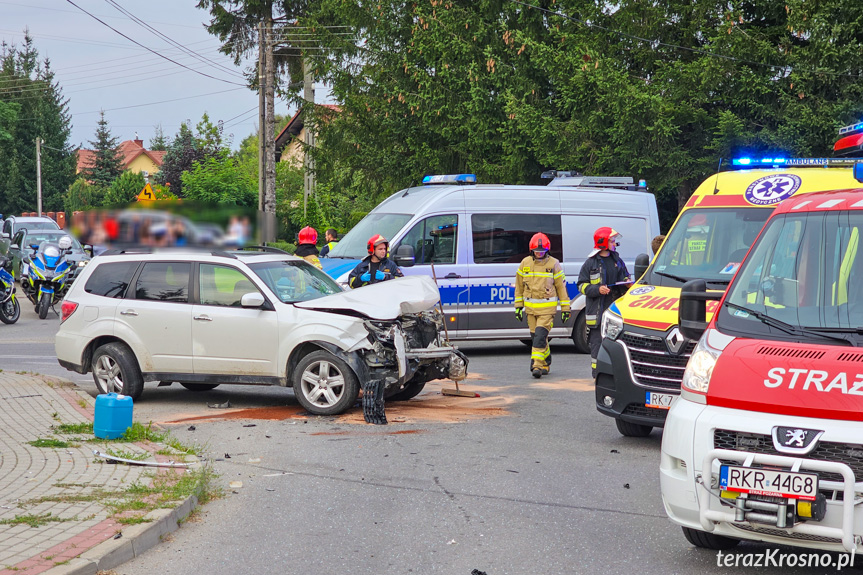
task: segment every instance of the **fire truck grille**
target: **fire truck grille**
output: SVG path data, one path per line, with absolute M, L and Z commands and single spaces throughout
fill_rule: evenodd
M 820 441 L 817 447 L 807 455 L 801 457 L 807 459 L 844 463 L 850 467 L 854 473 L 856 481 L 863 479 L 863 445 L 844 443 Z M 783 455 L 774 448 L 771 435 L 748 433 L 718 429 L 714 431 L 714 448 L 735 450 L 756 453 Z M 819 472 L 819 477 L 825 481 L 843 481 L 842 476 L 837 473 Z
M 679 354 L 673 355 L 669 352 L 664 340 L 658 337 L 646 336 L 630 333 L 624 333 L 620 340 L 628 349 L 633 373 L 638 383 L 646 386 L 670 389 L 680 389 L 684 371 L 690 356 L 696 344 L 694 341 L 686 341 Z

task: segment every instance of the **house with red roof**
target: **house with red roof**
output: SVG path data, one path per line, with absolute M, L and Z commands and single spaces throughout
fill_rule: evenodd
M 146 150 L 143 146 L 143 140 L 135 139 L 121 142 L 118 147 L 123 163 L 124 169 L 142 173 L 146 172 L 145 176 L 151 176 L 160 171 L 164 156 L 167 152 Z M 91 166 L 96 152 L 92 150 L 78 149 L 77 173 Z
M 278 135 L 275 140 L 275 153 L 277 162 L 292 162 L 297 166 L 302 166 L 304 158 L 303 144 L 305 139 L 305 129 L 303 117 L 303 110 L 301 107 L 294 115 L 285 127 Z M 341 112 L 341 106 L 325 104 L 323 105 L 315 105 L 319 108 L 324 120 L 331 114 Z

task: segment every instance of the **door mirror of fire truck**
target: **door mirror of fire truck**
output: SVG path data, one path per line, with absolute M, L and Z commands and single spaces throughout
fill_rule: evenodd
M 708 325 L 706 317 L 706 300 L 720 300 L 723 294 L 719 292 L 708 292 L 705 279 L 695 279 L 687 282 L 682 286 L 679 305 L 678 322 L 680 331 L 687 339 L 698 340 L 702 336 Z
M 634 271 L 634 279 L 637 281 L 641 279 L 646 272 L 649 266 L 650 262 L 650 258 L 647 254 L 643 253 L 637 256 L 635 260 Z
M 401 245 L 396 250 L 394 259 L 396 264 L 401 267 L 412 267 L 415 263 L 415 256 L 413 247 L 408 245 Z

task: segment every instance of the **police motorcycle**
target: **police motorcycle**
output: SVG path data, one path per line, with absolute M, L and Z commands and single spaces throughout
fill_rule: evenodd
M 74 270 L 65 256 L 73 245 L 69 236 L 64 236 L 56 243 L 44 242 L 40 245 L 31 245 L 34 254 L 23 258 L 21 284 L 26 297 L 35 305 L 35 310 L 41 319 L 45 319 L 49 309 L 53 308 L 54 304 L 62 300 L 68 287 L 67 282 Z
M 11 272 L 12 268 L 12 263 L 10 259 L 0 255 L 0 321 L 7 324 L 14 324 L 20 318 L 20 305 L 15 294 L 14 277 Z

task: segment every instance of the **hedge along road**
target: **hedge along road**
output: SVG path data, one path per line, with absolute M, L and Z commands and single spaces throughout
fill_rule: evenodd
M 728 572 L 717 564 L 716 553 L 692 548 L 664 515 L 657 485 L 660 431 L 643 440 L 619 437 L 613 422 L 595 411 L 588 356 L 575 354 L 571 342 L 551 342 L 555 360 L 551 376 L 535 381 L 528 371 L 529 350 L 520 343 L 462 343 L 470 359 L 470 379 L 461 387 L 480 393 L 480 398 L 443 397 L 435 382 L 413 401 L 387 404 L 388 426 L 365 425 L 360 408 L 335 418 L 306 416 L 288 389 L 222 386 L 209 392 L 191 392 L 177 385 L 161 389 L 150 383 L 135 408 L 135 421 L 157 421 L 184 442 L 204 445 L 225 493 L 160 545 L 115 570 L 125 575 L 184 574 L 201 570 L 218 575 L 249 573 L 470 574 L 474 569 L 489 574 L 621 573 Z M 23 370 L 67 377 L 95 396 L 93 379 L 60 369 L 53 355 L 53 335 L 60 321 L 55 318 L 42 321 L 26 307 L 18 324 L 0 327 L 2 369 Z M 768 547 L 746 543 L 731 553 L 761 553 Z M 230 402 L 230 409 L 208 408 Z

